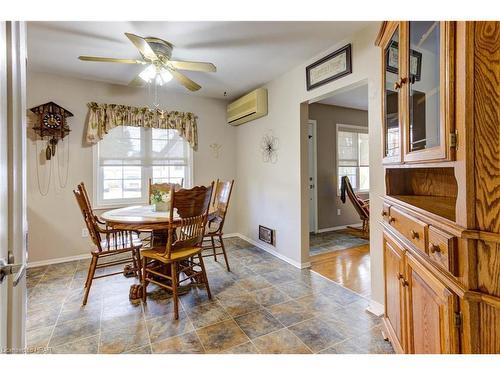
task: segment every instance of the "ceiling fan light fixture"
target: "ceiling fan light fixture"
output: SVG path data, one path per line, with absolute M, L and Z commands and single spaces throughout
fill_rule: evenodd
M 156 67 L 152 64 L 151 64 L 140 73 L 139 76 L 142 79 L 146 82 L 149 82 L 155 78 L 157 73 Z
M 170 81 L 173 77 L 171 73 L 166 69 L 161 69 L 160 72 L 161 79 L 163 83 L 164 84 Z

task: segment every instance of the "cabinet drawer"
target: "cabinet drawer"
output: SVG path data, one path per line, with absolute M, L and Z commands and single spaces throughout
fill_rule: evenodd
M 429 234 L 428 254 L 431 259 L 453 274 L 456 275 L 456 260 L 457 238 L 430 225 L 429 230 Z
M 388 220 L 389 224 L 393 227 L 410 241 L 420 250 L 425 253 L 426 249 L 427 224 L 401 211 L 393 206 L 391 206 L 390 211 L 390 215 Z

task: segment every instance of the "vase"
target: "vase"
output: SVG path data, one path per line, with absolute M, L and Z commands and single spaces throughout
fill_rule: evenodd
M 154 211 L 159 212 L 165 212 L 169 210 L 169 203 L 171 202 L 158 202 L 153 205 L 154 209 Z

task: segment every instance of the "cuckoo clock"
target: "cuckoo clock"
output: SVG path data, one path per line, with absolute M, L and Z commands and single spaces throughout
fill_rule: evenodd
M 70 131 L 69 127 L 66 120 L 67 116 L 72 118 L 73 114 L 60 106 L 53 102 L 49 102 L 32 108 L 30 110 L 37 115 L 37 122 L 33 129 L 42 139 L 48 138 L 48 144 L 46 150 L 46 159 L 49 160 L 55 155 L 56 150 L 56 146 L 59 140 L 64 138 Z

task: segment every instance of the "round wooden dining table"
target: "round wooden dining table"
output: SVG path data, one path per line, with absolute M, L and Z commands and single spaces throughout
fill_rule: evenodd
M 109 210 L 100 215 L 101 219 L 106 222 L 107 225 L 113 228 L 123 230 L 133 230 L 140 231 L 165 229 L 170 220 L 170 211 L 155 211 L 153 205 L 138 205 L 136 206 L 132 206 Z M 179 217 L 174 210 L 174 223 Z
M 137 205 L 127 207 L 109 210 L 100 215 L 101 219 L 109 226 L 115 229 L 134 231 L 159 231 L 166 230 L 166 226 L 170 221 L 170 211 L 155 211 L 153 205 Z M 181 286 L 179 290 L 180 294 L 188 293 L 190 286 L 187 286 Z M 174 223 L 181 220 L 174 208 L 174 213 L 173 217 Z M 132 285 L 131 290 L 140 286 L 138 285 Z M 136 297 L 140 299 L 140 295 L 136 293 Z M 168 275 L 168 267 L 166 272 Z

